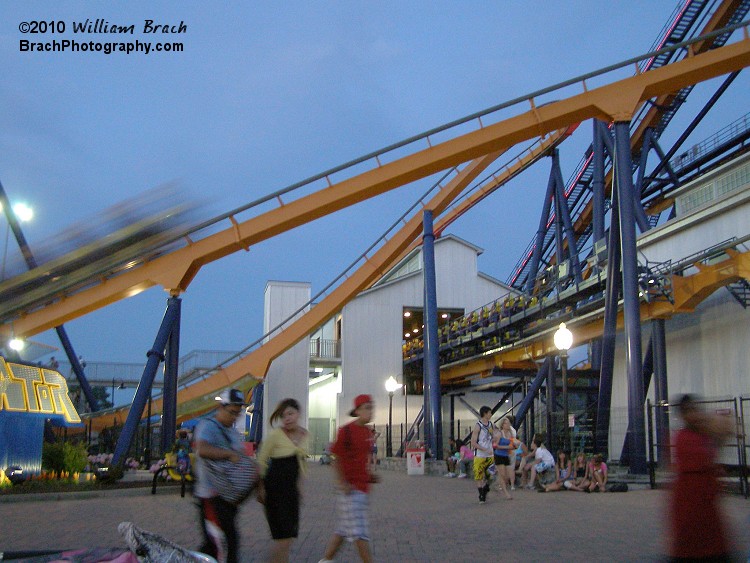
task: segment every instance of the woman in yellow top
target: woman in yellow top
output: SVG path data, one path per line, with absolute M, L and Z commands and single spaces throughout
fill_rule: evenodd
M 305 469 L 304 461 L 307 454 L 308 431 L 299 425 L 300 405 L 295 399 L 287 398 L 280 402 L 269 418 L 272 428 L 277 421 L 281 421 L 281 426 L 272 430 L 262 442 L 257 457 L 262 479 L 258 494 L 260 501 L 264 503 L 266 516 L 274 542 L 270 560 L 274 562 L 289 562 L 289 551 L 294 538 L 298 537 L 300 500 L 300 482 Z

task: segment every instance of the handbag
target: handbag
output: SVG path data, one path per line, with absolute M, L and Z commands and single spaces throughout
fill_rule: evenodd
M 238 504 L 247 499 L 259 482 L 259 472 L 256 460 L 243 454 L 239 454 L 240 458 L 238 462 L 234 463 L 228 460 L 215 460 L 204 458 L 203 461 L 211 478 L 211 482 L 216 489 L 219 497 L 229 503 Z M 213 421 L 219 427 L 227 442 L 227 449 L 231 449 L 231 440 L 224 427 L 217 421 Z
M 254 459 L 244 455 L 240 455 L 240 460 L 236 463 L 226 460 L 216 460 L 204 459 L 207 468 L 213 485 L 216 489 L 221 499 L 233 504 L 239 504 L 249 497 L 253 490 L 257 486 L 259 478 L 257 463 Z

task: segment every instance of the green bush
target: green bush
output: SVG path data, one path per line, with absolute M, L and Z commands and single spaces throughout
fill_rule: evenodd
M 68 442 L 62 443 L 44 443 L 42 453 L 42 468 L 49 471 L 60 473 L 64 471 L 72 473 L 79 473 L 83 471 L 87 464 L 87 451 L 84 444 L 72 444 Z

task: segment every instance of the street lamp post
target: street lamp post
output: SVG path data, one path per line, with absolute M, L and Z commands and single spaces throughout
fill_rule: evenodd
M 112 393 L 111 397 L 112 407 L 115 407 L 115 378 L 113 378 L 112 381 Z M 125 381 L 121 381 L 120 385 L 116 388 L 121 390 L 126 388 L 124 382 Z
M 570 330 L 566 327 L 565 323 L 561 323 L 554 335 L 554 342 L 556 347 L 560 352 L 561 371 L 562 379 L 563 405 L 564 431 L 564 448 L 570 451 L 568 411 L 567 367 L 567 353 L 572 345 L 573 336 Z
M 393 376 L 390 376 L 385 383 L 385 387 L 389 395 L 389 416 L 386 439 L 387 440 L 386 447 L 386 457 L 392 457 L 393 454 L 392 449 L 392 421 L 393 399 L 394 392 L 403 386 L 397 382 Z

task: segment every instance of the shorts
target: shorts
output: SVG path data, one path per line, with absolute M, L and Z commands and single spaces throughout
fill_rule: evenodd
M 491 457 L 474 457 L 473 463 L 474 477 L 475 481 L 479 481 L 483 480 L 487 478 L 486 474 L 490 466 L 494 463 L 494 459 Z
M 494 461 L 496 465 L 502 465 L 506 466 L 510 465 L 510 461 L 508 456 L 503 456 L 495 454 L 494 457 Z
M 347 494 L 340 493 L 337 500 L 337 512 L 338 522 L 335 534 L 351 542 L 359 540 L 370 541 L 368 511 L 369 513 L 369 495 L 361 491 L 354 490 Z
M 542 473 L 545 471 L 554 467 L 554 464 L 551 464 L 543 461 L 538 463 L 534 466 L 537 473 L 537 474 Z

